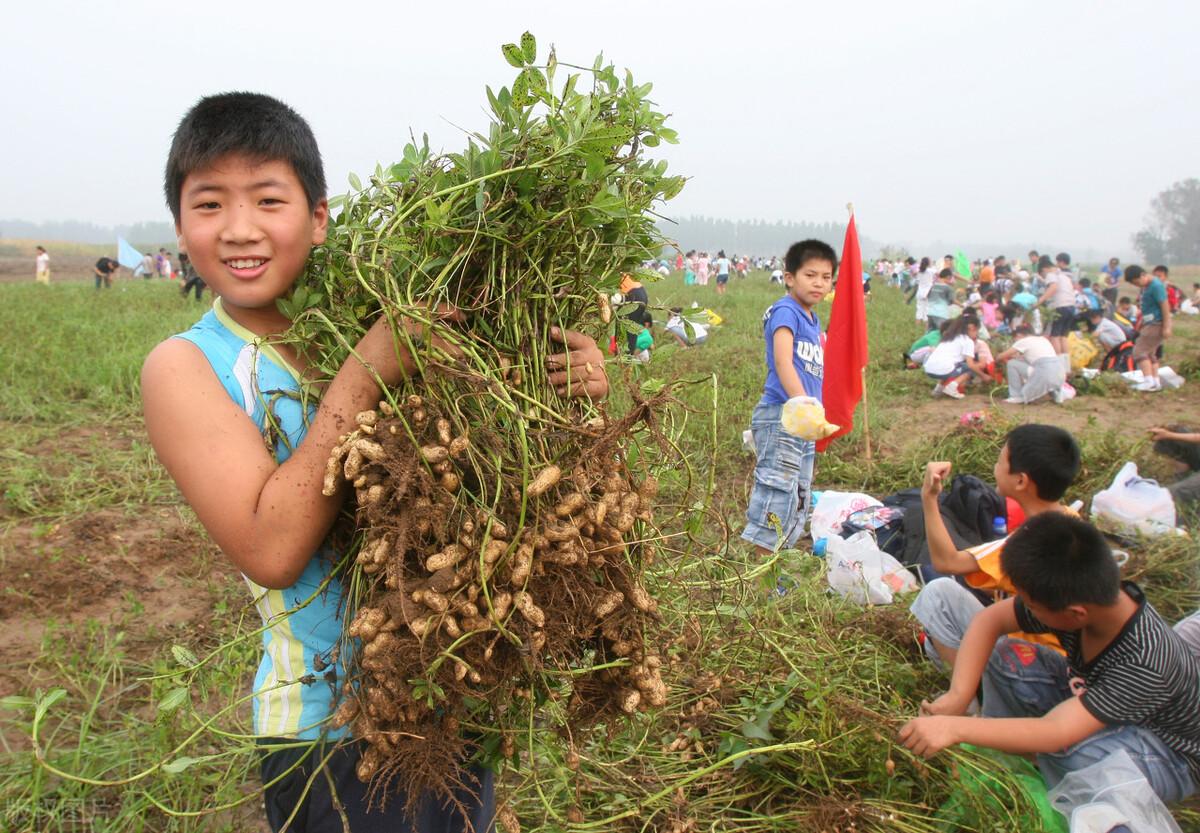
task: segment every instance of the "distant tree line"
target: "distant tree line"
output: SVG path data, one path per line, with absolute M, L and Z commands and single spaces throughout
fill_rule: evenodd
M 105 226 L 79 221 L 54 221 L 39 223 L 20 220 L 0 220 L 0 239 L 58 240 L 85 243 L 113 243 L 118 235 L 130 241 L 152 242 L 162 244 L 173 243 L 176 238 L 173 226 L 167 222 L 144 222 L 127 225 Z
M 737 221 L 701 216 L 689 216 L 661 222 L 657 225 L 666 238 L 676 241 L 683 252 L 694 249 L 707 251 L 711 254 L 723 248 L 728 255 L 738 254 L 772 256 L 782 256 L 791 243 L 808 238 L 816 238 L 826 241 L 840 251 L 846 228 L 845 223 L 827 222 L 823 223 L 761 220 Z M 860 236 L 860 243 L 864 256 L 870 256 L 879 248 L 874 242 Z
M 1174 184 L 1169 188 L 1159 193 L 1151 202 L 1145 226 L 1133 235 L 1133 244 L 1147 262 L 1177 264 L 1200 264 L 1200 179 L 1190 178 Z

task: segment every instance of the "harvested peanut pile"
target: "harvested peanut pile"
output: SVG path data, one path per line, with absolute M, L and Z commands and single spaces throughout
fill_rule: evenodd
M 435 412 L 433 404 L 413 393 L 398 410 L 386 402 L 357 416 L 358 429 L 344 437 L 331 458 L 325 486 L 331 494 L 339 477 L 354 483 L 365 536 L 354 563 L 363 592 L 348 635 L 361 641 L 360 678 L 347 682 L 336 722 L 371 744 L 358 770 L 362 780 L 394 772 L 411 779 L 429 753 L 425 738 L 465 724 L 496 725 L 498 714 L 484 717 L 471 704 L 488 703 L 500 714 L 513 706 L 519 722 L 529 705 L 517 702 L 539 686 L 538 670 L 578 668 L 586 653 L 596 665 L 620 664 L 580 677 L 570 696 L 570 711 L 589 721 L 664 705 L 666 697 L 658 656 L 645 645 L 643 630 L 658 608 L 638 578 L 651 553 L 633 533 L 650 522 L 657 483 L 652 476 L 635 485 L 617 459 L 601 456 L 579 463 L 567 476 L 553 463 L 542 468 L 524 489 L 503 486 L 495 493 L 471 469 L 472 436 Z M 467 750 L 464 744 L 443 753 L 450 762 Z M 474 441 L 495 442 L 495 433 L 481 430 Z M 540 692 L 561 697 L 564 692 L 557 687 Z M 514 743 L 512 733 L 505 735 L 501 745 Z
M 667 694 L 646 635 L 657 614 L 642 577 L 660 535 L 651 515 L 658 483 L 650 473 L 674 454 L 658 422 L 668 390 L 645 399 L 634 385 L 624 414 L 549 386 L 546 357 L 565 352 L 555 330 L 585 332 L 601 344 L 626 337 L 608 299 L 622 279 L 664 248 L 650 208 L 679 192 L 684 179 L 665 175 L 666 163 L 644 159 L 645 149 L 675 138 L 640 86 L 598 59 L 591 70 L 563 78 L 552 49 L 545 64 L 535 64 L 536 44 L 529 34 L 502 52 L 519 73 L 511 89 L 487 90 L 493 121 L 487 134 L 473 133 L 464 153 L 437 156 L 424 146 L 408 145 L 399 164 L 382 168 L 338 205 L 327 242 L 283 308 L 295 322 L 287 338 L 328 379 L 343 362 L 351 345 L 382 315 L 417 364 L 418 375 L 385 393 L 377 409 L 362 413 L 329 458 L 326 493 L 348 480 L 356 492 L 359 547 L 341 582 L 347 593 L 347 672 L 336 722 L 369 742 L 358 776 L 378 786 L 399 777 L 412 801 L 429 789 L 450 800 L 464 761 L 474 756 L 491 764 L 514 759 L 533 721 L 574 732 L 590 724 L 662 706 Z M 615 382 L 623 373 L 615 361 L 607 371 Z M 453 324 L 437 310 L 457 309 Z

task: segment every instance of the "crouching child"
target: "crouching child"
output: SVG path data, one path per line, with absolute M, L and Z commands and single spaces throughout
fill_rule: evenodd
M 904 725 L 898 737 L 911 750 L 927 758 L 954 744 L 968 743 L 1017 754 L 1034 754 L 1044 778 L 1052 786 L 1070 772 L 1098 763 L 1119 750 L 1126 751 L 1164 803 L 1178 802 L 1195 792 L 1200 768 L 1200 661 L 1147 601 L 1135 583 L 1120 581 L 1119 569 L 1102 534 L 1090 523 L 1053 511 L 1030 519 L 1009 538 L 1000 559 L 1017 595 L 991 606 L 974 618 L 960 648 L 949 692 L 921 705 L 921 716 Z M 1017 629 L 1032 633 L 1054 633 L 1065 651 L 1064 656 L 1049 648 L 1004 636 Z M 982 680 L 983 717 L 965 717 L 965 712 Z

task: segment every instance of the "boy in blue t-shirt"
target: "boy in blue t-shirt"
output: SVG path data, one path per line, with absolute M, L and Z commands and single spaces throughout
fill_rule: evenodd
M 756 545 L 758 553 L 766 555 L 781 547 L 791 547 L 802 534 L 809 507 L 809 498 L 815 454 L 815 443 L 789 434 L 781 428 L 782 405 L 791 397 L 806 396 L 822 400 L 823 354 L 820 325 L 813 308 L 830 292 L 837 263 L 836 252 L 826 243 L 816 240 L 803 240 L 792 245 L 786 254 L 784 281 L 788 293 L 769 308 L 763 316 L 766 372 L 763 396 L 752 413 L 751 426 L 756 452 L 754 482 L 742 538 Z
M 1171 336 L 1172 318 L 1165 284 L 1158 276 L 1148 273 L 1138 265 L 1131 265 L 1125 271 L 1124 276 L 1126 281 L 1139 287 L 1141 291 L 1139 302 L 1141 317 L 1138 337 L 1134 345 L 1133 360 L 1143 374 L 1144 380 L 1133 388 L 1138 391 L 1157 392 L 1163 389 L 1158 375 L 1160 346 Z
M 264 748 L 261 766 L 268 823 L 273 830 L 432 833 L 488 828 L 495 816 L 491 775 L 476 766 L 464 768 L 452 796 L 422 795 L 414 818 L 407 816 L 401 778 L 372 791 L 355 776 L 363 742 L 327 725 L 337 704 L 329 692 L 341 689 L 345 665 L 332 656 L 343 626 L 338 577 L 324 543 L 346 496 L 344 483 L 334 495 L 323 495 L 323 478 L 330 451 L 357 413 L 373 407 L 380 399 L 380 384 L 393 385 L 418 372 L 417 360 L 396 338 L 386 315 L 376 319 L 321 395 L 319 405 L 303 408 L 299 391 L 307 366 L 303 354 L 270 340 L 292 324 L 276 305 L 303 273 L 312 247 L 325 241 L 329 216 L 320 153 L 308 123 L 283 103 L 259 93 L 232 93 L 204 98 L 187 113 L 173 137 L 164 186 L 181 248 L 218 300 L 194 328 L 155 347 L 144 362 L 141 388 L 147 429 L 154 450 L 205 528 L 246 579 L 263 619 L 264 652 L 253 694 L 255 735 Z M 573 395 L 602 396 L 607 392 L 603 355 L 588 336 L 563 332 L 566 354 L 547 357 L 547 383 Z M 269 426 L 285 435 L 270 448 L 263 442 Z M 424 335 L 423 323 L 401 320 L 415 339 Z M 434 334 L 431 343 L 453 354 L 454 348 Z M 332 684 L 303 685 L 309 677 Z

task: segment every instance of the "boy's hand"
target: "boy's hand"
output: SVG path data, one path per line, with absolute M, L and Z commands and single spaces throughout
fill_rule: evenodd
M 948 747 L 960 742 L 955 729 L 957 718 L 945 716 L 929 716 L 912 719 L 899 731 L 899 740 L 911 751 L 925 758 L 929 758 Z
M 1155 441 L 1176 439 L 1175 433 L 1163 427 L 1152 427 L 1149 430 L 1150 438 Z
M 957 716 L 965 714 L 970 701 L 970 696 L 965 698 L 958 696 L 952 691 L 948 691 L 932 701 L 922 701 L 920 708 L 920 716 L 936 716 L 940 715 Z
M 601 399 L 607 394 L 609 387 L 604 367 L 605 357 L 591 337 L 571 330 L 564 332 L 554 326 L 549 333 L 552 339 L 565 345 L 568 352 L 555 354 L 547 357 L 546 366 L 549 371 L 547 381 L 561 395 Z
M 927 464 L 921 492 L 923 498 L 936 498 L 942 491 L 944 481 L 951 471 L 952 463 L 945 461 L 932 461 Z

